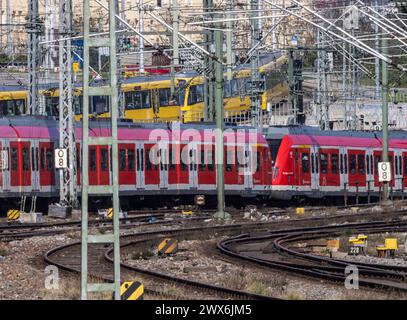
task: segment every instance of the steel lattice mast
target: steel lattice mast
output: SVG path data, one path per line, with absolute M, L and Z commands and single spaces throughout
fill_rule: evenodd
M 60 0 L 60 19 L 59 32 L 61 38 L 59 44 L 59 63 L 60 67 L 59 80 L 59 127 L 60 131 L 59 148 L 67 150 L 68 168 L 61 170 L 60 177 L 60 202 L 62 205 L 73 206 L 77 206 L 76 179 L 76 156 L 75 133 L 73 102 L 73 86 L 72 63 L 72 51 L 70 38 L 72 34 L 72 0 Z
M 27 26 L 28 40 L 28 65 L 29 73 L 28 71 L 29 81 L 28 108 L 28 113 L 34 115 L 39 114 L 38 84 L 39 50 L 39 36 L 40 28 L 38 14 L 38 0 L 28 0 L 28 7 L 29 13 Z

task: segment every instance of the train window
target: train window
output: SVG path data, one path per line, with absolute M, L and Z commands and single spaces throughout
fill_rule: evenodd
M 209 149 L 207 154 L 208 164 L 208 170 L 210 171 L 214 171 L 214 154 L 212 149 L 211 149 L 210 150 Z
M 13 147 L 11 149 L 11 169 L 14 170 L 18 170 L 18 149 Z
M 93 146 L 89 151 L 89 163 L 90 171 L 96 171 L 96 150 Z
M 379 156 L 375 156 L 375 164 L 374 169 L 375 175 L 378 175 L 378 165 L 381 160 L 381 157 Z
M 311 167 L 312 173 L 315 173 L 315 157 L 313 153 L 311 155 Z
M 128 169 L 129 171 L 133 171 L 135 168 L 135 153 L 133 149 L 127 149 L 127 153 Z
M 119 149 L 119 170 L 121 171 L 125 171 L 126 169 L 126 149 Z
M 101 113 L 109 112 L 109 107 L 110 97 L 108 96 L 93 96 L 90 105 L 90 112 L 98 114 L 103 114 Z
M 30 160 L 29 153 L 29 148 L 25 147 L 23 147 L 22 150 L 22 163 L 23 171 L 29 171 L 30 169 L 30 163 L 29 158 Z
M 370 159 L 369 155 L 366 155 L 366 173 L 369 174 L 370 174 Z
M 365 159 L 364 155 L 360 154 L 358 156 L 358 173 L 361 174 L 365 174 Z
M 161 107 L 165 107 L 170 105 L 171 95 L 171 89 L 167 88 L 163 89 L 160 89 L 158 90 L 159 94 L 159 99 L 160 105 Z
M 232 172 L 233 168 L 233 163 L 234 151 L 230 150 L 227 150 L 226 155 L 226 171 L 228 172 Z
M 80 149 L 82 148 L 77 148 L 76 153 L 77 153 L 76 155 L 76 159 L 77 171 L 80 172 L 81 166 L 80 155 L 82 150 Z
M 327 174 L 328 172 L 328 155 L 324 153 L 320 153 L 320 169 L 322 174 Z
M 150 156 L 151 152 L 151 148 L 146 148 L 146 170 L 151 170 L 152 168 L 152 164 Z
M 52 172 L 54 168 L 53 159 L 53 150 L 49 148 L 47 148 L 46 151 L 46 157 L 47 167 L 47 171 Z
M 352 154 L 350 155 L 349 156 L 349 170 L 351 175 L 355 175 L 356 173 L 356 155 Z
M 302 172 L 305 173 L 309 173 L 310 169 L 309 162 L 310 164 L 309 156 L 310 155 L 306 153 L 302 153 Z
M 45 149 L 41 148 L 40 155 L 40 164 L 41 170 L 45 170 Z
M 200 151 L 200 157 L 199 168 L 202 172 L 203 171 L 206 169 L 205 156 L 205 151 L 203 150 Z
M 190 86 L 189 90 L 188 99 L 188 105 L 192 105 L 194 104 L 203 102 L 203 85 L 192 85 L 194 86 Z
M 150 102 L 150 93 L 147 89 L 143 91 L 139 91 L 127 92 L 125 94 L 125 107 L 127 110 L 148 109 L 151 107 Z
M 395 174 L 398 175 L 398 166 L 399 168 L 398 163 L 398 156 L 395 156 Z
M 100 165 L 101 171 L 108 171 L 108 149 L 104 148 L 101 148 L 100 151 Z
M 316 153 L 315 156 L 315 170 L 318 175 L 319 172 L 319 168 L 318 153 Z
M 49 116 L 55 116 L 59 115 L 59 97 L 45 97 L 45 102 L 46 114 Z
M 171 147 L 170 145 L 168 149 L 169 151 L 169 169 L 170 171 L 174 171 L 176 167 L 175 163 L 174 154 L 175 154 L 174 151 L 175 146 L 173 144 Z
M 35 152 L 35 148 L 33 147 L 31 147 L 31 151 L 32 159 L 31 157 L 32 163 L 31 161 L 32 170 L 34 171 L 36 170 L 35 163 L 35 155 L 34 157 Z
M 340 173 L 343 174 L 344 172 L 344 159 L 343 154 L 340 154 Z
M 259 151 L 257 151 L 256 156 L 256 165 L 255 172 L 260 172 L 261 168 L 261 152 Z
M 331 155 L 331 170 L 332 174 L 338 174 L 339 172 L 339 155 L 335 153 Z
M 405 155 L 404 160 L 404 176 L 407 176 L 407 158 Z
M 399 174 L 402 175 L 402 158 L 403 157 L 399 156 Z

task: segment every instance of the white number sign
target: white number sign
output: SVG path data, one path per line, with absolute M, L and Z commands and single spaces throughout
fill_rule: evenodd
M 65 149 L 55 149 L 55 167 L 58 169 L 62 169 L 67 168 L 67 150 Z
M 390 162 L 379 162 L 378 164 L 379 182 L 390 182 L 391 180 L 391 166 Z

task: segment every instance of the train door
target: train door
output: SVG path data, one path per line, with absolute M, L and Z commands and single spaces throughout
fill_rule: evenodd
M 345 188 L 345 185 L 348 186 L 348 164 L 347 151 L 345 147 L 340 147 L 339 152 L 340 150 L 340 185 L 342 190 L 346 189 Z
M 298 154 L 299 160 L 299 164 L 294 167 L 296 171 L 294 179 L 298 180 L 294 183 L 301 186 L 307 186 L 307 187 L 311 186 L 311 154 L 310 149 L 306 148 L 299 148 L 297 152 Z
M 191 188 L 197 188 L 198 186 L 198 182 L 197 165 L 198 161 L 197 156 L 197 144 L 194 142 L 190 142 L 188 145 L 188 152 L 189 158 L 188 156 L 189 166 L 189 184 Z
M 402 180 L 403 176 L 402 167 L 402 154 L 401 150 L 394 150 L 394 185 L 395 191 L 400 191 L 402 188 Z
M 160 188 L 163 189 L 167 189 L 168 187 L 168 165 L 169 161 L 168 156 L 168 152 L 169 144 L 164 145 L 160 146 L 159 150 L 160 168 Z
M 10 189 L 10 161 L 9 144 L 7 141 L 3 141 L 2 143 L 1 141 L 1 146 L 0 150 L 2 150 L 1 158 L 2 162 L 2 166 L 1 179 L 2 179 L 1 184 L 3 191 L 9 191 Z
M 39 181 L 41 187 L 46 186 L 50 186 L 55 185 L 55 180 L 54 157 L 54 147 L 52 142 L 39 142 Z
M 119 144 L 118 148 L 119 152 L 119 185 L 135 185 L 136 183 L 135 157 L 135 144 Z
M 311 146 L 311 189 L 314 190 L 318 190 L 319 188 L 319 156 L 318 151 L 319 151 L 317 146 Z
M 244 183 L 245 169 L 244 148 L 240 146 L 230 145 L 226 145 L 228 146 L 224 146 L 224 184 L 229 186 L 230 189 L 230 186 L 239 184 L 239 178 L 241 178 L 242 185 Z
M 253 150 L 251 150 L 251 146 L 249 144 L 245 144 L 244 152 L 246 161 L 245 166 L 245 176 L 244 174 L 245 179 L 244 181 L 245 189 L 250 190 L 253 188 L 253 174 L 252 170 L 253 166 L 252 164 L 255 159 L 254 158 L 253 154 Z
M 402 154 L 403 162 L 403 180 L 404 188 L 406 188 L 407 186 L 407 152 L 403 152 Z
M 198 179 L 199 186 L 206 185 L 216 185 L 215 164 L 215 156 L 212 144 L 207 145 L 201 145 L 199 151 Z
M 335 187 L 340 185 L 340 181 L 339 158 L 339 149 L 319 149 L 319 176 L 320 174 L 319 182 L 321 187 Z
M 39 151 L 39 142 L 34 140 L 32 141 L 31 142 L 31 153 L 30 151 L 31 157 L 31 182 L 32 190 L 35 191 L 39 191 L 40 189 L 40 177 L 39 170 L 40 172 L 38 155 Z
M 11 159 L 10 168 L 10 186 L 31 186 L 31 175 L 30 152 L 30 142 L 10 142 L 10 161 Z
M 142 143 L 137 143 L 136 146 L 136 178 L 135 180 L 137 189 L 143 189 L 145 184 L 145 162 L 144 147 Z
M 145 180 L 144 181 L 146 186 L 149 186 L 154 185 L 158 186 L 160 182 L 159 153 L 159 149 L 157 148 L 155 144 L 146 144 L 145 146 L 144 153 L 145 167 L 144 176 Z
M 99 169 L 100 167 L 99 174 L 99 185 L 109 185 L 110 183 L 110 172 L 109 147 L 107 146 L 98 146 L 99 156 Z
M 366 185 L 367 191 L 373 191 L 374 189 L 374 167 L 373 150 L 370 148 L 368 148 L 366 152 Z
M 349 183 L 349 187 L 366 187 L 366 175 L 365 156 L 366 152 L 361 150 L 348 150 L 348 161 Z

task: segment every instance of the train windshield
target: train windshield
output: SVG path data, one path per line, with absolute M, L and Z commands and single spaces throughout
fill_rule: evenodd
M 20 99 L 16 100 L 6 100 L 0 101 L 0 115 L 3 116 L 20 115 L 25 112 L 24 111 L 25 107 L 25 103 L 24 99 Z
M 203 102 L 204 98 L 203 87 L 202 83 L 201 85 L 193 85 L 189 87 L 188 101 L 188 105 L 192 105 L 194 104 Z

